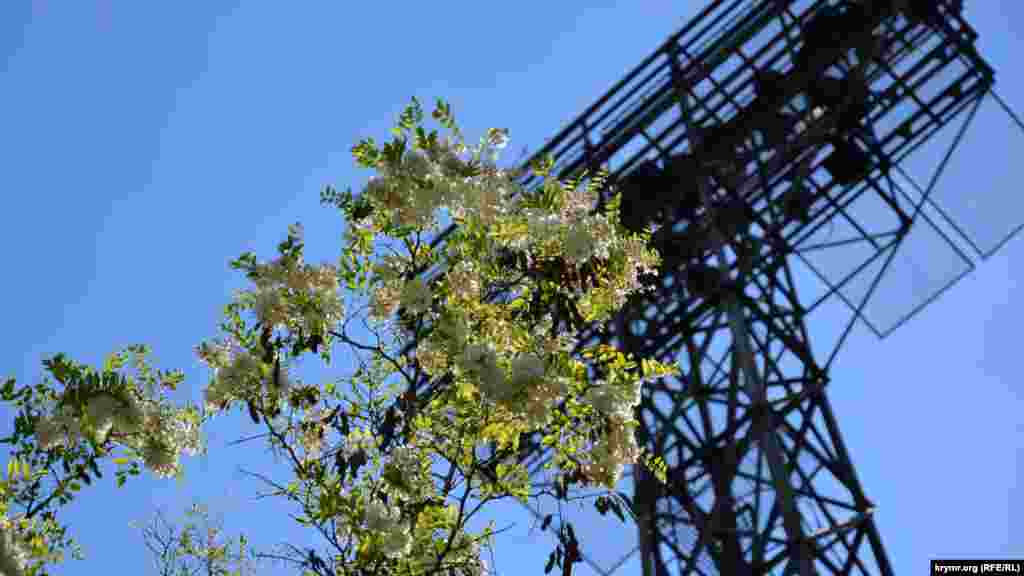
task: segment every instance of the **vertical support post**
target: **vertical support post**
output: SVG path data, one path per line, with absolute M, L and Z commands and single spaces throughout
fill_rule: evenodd
M 813 543 L 804 537 L 799 515 L 790 485 L 778 438 L 775 432 L 773 423 L 767 421 L 763 418 L 756 418 L 754 423 L 759 424 L 762 447 L 771 472 L 776 492 L 776 498 L 783 512 L 783 522 L 793 552 L 799 555 L 798 562 L 800 576 L 812 576 Z M 745 389 L 757 411 L 770 410 L 766 397 L 763 383 L 756 367 L 748 338 L 746 322 L 735 295 L 730 294 L 724 300 L 731 331 L 733 335 L 734 351 L 744 376 Z M 723 253 L 720 257 L 724 260 L 724 248 L 719 248 Z
M 804 537 L 799 512 L 796 507 L 779 441 L 772 424 L 763 418 L 755 418 L 754 423 L 758 428 L 762 448 L 769 466 L 776 494 L 776 500 L 782 512 L 783 524 L 789 541 L 791 562 L 796 559 L 800 576 L 813 576 L 813 542 Z M 728 294 L 723 300 L 733 340 L 733 350 L 744 377 L 745 389 L 756 411 L 769 410 L 762 380 L 757 371 L 748 338 L 746 323 L 735 294 Z M 689 99 L 676 52 L 670 59 L 677 96 L 692 150 L 697 154 L 700 147 L 699 136 L 693 126 L 688 104 Z M 698 187 L 707 214 L 711 215 L 712 207 L 707 191 L 708 177 L 698 173 Z M 710 522 L 716 527 L 723 512 L 720 499 L 716 498 Z M 716 241 L 719 260 L 724 269 L 727 262 L 723 243 Z M 701 543 L 705 546 L 709 544 L 709 533 L 713 528 L 701 530 Z M 715 233 L 714 218 L 709 218 L 710 229 Z
M 654 560 L 656 542 L 654 536 L 657 529 L 656 520 L 656 498 L 652 492 L 657 489 L 656 481 L 644 466 L 635 466 L 633 479 L 634 485 L 634 505 L 637 517 L 638 543 L 642 567 L 642 576 L 659 576 Z M 625 309 L 615 316 L 615 330 L 618 341 L 622 343 L 626 353 L 636 353 L 636 343 L 629 326 L 631 318 L 626 316 Z

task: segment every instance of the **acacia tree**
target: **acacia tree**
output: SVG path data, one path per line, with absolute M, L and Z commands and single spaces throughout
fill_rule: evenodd
M 223 526 L 212 526 L 207 508 L 196 504 L 185 511 L 186 521 L 180 532 L 158 510 L 150 523 L 144 525 L 134 522 L 129 523 L 143 533 L 144 543 L 152 555 L 156 572 L 160 576 L 255 576 L 259 573 L 255 569 L 257 553 L 246 547 L 247 541 L 243 533 L 236 542 L 233 538 L 221 539 Z
M 343 214 L 347 230 L 338 264 L 304 264 L 302 225 L 292 225 L 275 261 L 260 262 L 250 252 L 231 262 L 254 283 L 226 306 L 220 338 L 202 342 L 195 352 L 214 371 L 202 407 L 173 408 L 162 395 L 182 380 L 181 372 L 154 373 L 145 361 L 146 347 L 138 346 L 112 356 L 99 372 L 59 355 L 43 363 L 63 387 L 61 391 L 44 384 L 16 389 L 9 380 L 0 393 L 20 408 L 13 436 L 2 440 L 16 446 L 8 482 L 0 485 L 4 501 L 22 505 L 18 528 L 6 531 L 36 546 L 24 559 L 0 549 L 0 559 L 18 565 L 5 572 L 39 574 L 62 548 L 66 528 L 57 524 L 53 510 L 92 478 L 102 476 L 96 462 L 118 447 L 118 485 L 139 472 L 140 461 L 160 477 L 180 474 L 179 455 L 200 451 L 199 429 L 223 411 L 241 406 L 266 430 L 267 443 L 286 460 L 295 477 L 284 486 L 269 481 L 273 494 L 296 503 L 298 524 L 316 529 L 328 545 L 323 552 L 293 549 L 286 558 L 310 574 L 483 574 L 481 551 L 491 544 L 494 525 L 474 534 L 468 521 L 497 499 L 568 498 L 572 487 L 604 487 L 594 505 L 621 514 L 628 504 L 612 492 L 626 464 L 639 461 L 663 478 L 664 464 L 636 447 L 634 411 L 644 382 L 676 371 L 646 358 L 639 363 L 610 346 L 589 347 L 577 356 L 574 332 L 585 323 L 605 321 L 641 288 L 640 276 L 653 272 L 660 260 L 646 245 L 650 232 L 631 233 L 618 224 L 618 195 L 600 210 L 593 210 L 605 173 L 564 183 L 550 177 L 551 159 L 531 167 L 545 182 L 538 192 L 522 190 L 511 172 L 496 167 L 497 152 L 507 141 L 506 131 L 491 129 L 475 149 L 464 144 L 448 105 L 439 100 L 432 116 L 453 135 L 442 139 L 422 127 L 423 112 L 415 98 L 402 114 L 390 142 L 378 148 L 371 138 L 352 148 L 358 165 L 378 170 L 359 197 L 327 188 L 320 199 Z M 335 346 L 345 346 L 357 363 L 356 371 L 321 385 L 300 382 L 291 375 L 295 362 L 312 353 L 329 365 Z M 539 433 L 554 455 L 548 471 L 554 489 L 542 489 L 517 460 L 522 437 Z M 568 522 L 546 565 L 569 574 L 580 547 Z M 443 208 L 459 226 L 441 249 L 429 245 Z M 350 332 L 356 318 L 373 339 L 361 341 Z M 134 357 L 135 377 L 122 373 L 129 352 Z M 436 282 L 423 281 L 424 272 L 439 269 Z M 426 391 L 415 388 L 424 378 L 431 382 Z

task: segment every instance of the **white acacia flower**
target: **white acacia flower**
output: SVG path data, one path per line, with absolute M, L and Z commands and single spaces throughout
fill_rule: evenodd
M 484 576 L 489 574 L 486 562 L 482 558 L 479 542 L 462 536 L 453 547 L 457 554 L 457 558 L 464 563 L 461 573 L 466 576 Z
M 146 466 L 160 477 L 169 477 L 174 475 L 176 471 L 177 458 L 171 449 L 157 442 L 150 442 L 144 447 L 143 454 L 143 459 Z
M 399 302 L 400 293 L 395 287 L 389 284 L 385 284 L 378 287 L 371 296 L 371 317 L 377 320 L 383 320 L 389 318 L 394 312 Z
M 20 576 L 24 573 L 23 570 L 25 558 L 25 554 L 11 532 L 12 528 L 8 527 L 0 527 L 0 572 L 5 576 Z
M 419 278 L 414 278 L 405 283 L 402 292 L 401 298 L 403 307 L 410 313 L 416 315 L 423 313 L 430 309 L 432 297 L 429 287 Z
M 392 558 L 399 557 L 409 554 L 412 546 L 412 538 L 408 531 L 403 526 L 397 525 L 388 530 L 383 541 L 382 550 L 385 555 Z
M 621 479 L 625 464 L 620 455 L 615 453 L 607 443 L 599 442 L 594 444 L 590 451 L 590 455 L 592 459 L 591 463 L 584 464 L 583 469 L 585 473 L 598 483 L 610 489 L 614 489 L 614 487 Z
M 491 182 L 481 180 L 478 185 L 469 187 L 460 199 L 462 206 L 456 206 L 456 212 L 459 212 L 458 208 L 463 208 L 463 214 L 458 216 L 471 215 L 482 225 L 486 227 L 494 224 L 505 210 L 502 195 L 503 189 Z
M 364 189 L 363 196 L 368 198 L 372 198 L 389 210 L 396 210 L 402 207 L 405 202 L 399 190 L 389 181 L 381 177 L 376 176 L 369 179 Z
M 479 277 L 470 263 L 463 261 L 458 264 L 448 273 L 447 278 L 448 288 L 452 295 L 457 298 L 463 298 L 474 299 L 479 298 L 480 290 Z
M 480 344 L 471 344 L 465 347 L 462 358 L 463 367 L 468 371 L 475 372 L 480 372 L 487 366 L 496 363 L 495 353 L 487 346 Z
M 593 255 L 595 240 L 588 230 L 581 226 L 574 226 L 568 233 L 565 240 L 564 248 L 566 257 L 570 262 L 577 263 L 581 263 L 586 261 Z
M 364 513 L 364 518 L 367 528 L 372 531 L 388 531 L 393 527 L 397 520 L 397 510 L 392 509 L 382 502 L 378 500 L 371 500 L 366 506 Z
M 86 412 L 96 431 L 99 442 L 105 441 L 106 437 L 113 425 L 113 418 L 115 414 L 120 408 L 120 403 L 112 396 L 108 394 L 102 393 L 91 398 L 86 408 Z
M 480 373 L 480 382 L 481 388 L 485 395 L 495 400 L 499 400 L 503 398 L 510 392 L 505 373 L 496 363 L 491 362 L 484 365 Z
M 407 264 L 404 260 L 394 255 L 386 255 L 378 262 L 373 264 L 371 268 L 374 275 L 376 275 L 384 283 L 396 281 L 401 278 L 403 270 Z
M 495 400 L 503 398 L 509 393 L 507 378 L 503 369 L 497 365 L 497 355 L 490 347 L 478 344 L 468 345 L 463 355 L 463 368 L 479 378 L 479 387 L 484 395 Z
M 418 190 L 417 195 L 417 204 L 421 205 L 426 214 L 430 215 L 448 201 L 448 189 L 438 183 L 430 182 L 427 186 Z
M 456 316 L 450 316 L 446 315 L 441 318 L 438 329 L 443 336 L 458 348 L 461 348 L 465 342 L 468 335 L 468 328 L 464 320 Z
M 615 410 L 616 400 L 613 392 L 607 382 L 587 391 L 587 399 L 592 406 L 597 410 L 603 413 L 610 414 Z
M 191 456 L 197 454 L 201 448 L 201 441 L 198 414 L 192 410 L 186 408 L 177 411 L 171 419 L 172 424 L 170 428 L 172 441 L 170 445 L 172 453 L 182 452 Z
M 543 360 L 536 355 L 531 353 L 519 355 L 512 363 L 512 383 L 516 386 L 533 382 L 540 379 L 544 376 L 545 368 Z
M 258 378 L 257 382 L 261 380 L 260 375 L 260 360 L 255 357 L 246 350 L 239 350 L 234 357 L 232 364 L 224 370 L 218 371 L 218 379 L 226 392 L 232 393 L 236 393 L 246 389 L 250 384 L 253 377 Z
M 550 214 L 535 212 L 528 216 L 527 224 L 529 233 L 533 241 L 541 243 L 545 242 L 556 236 L 560 227 L 560 220 L 558 216 L 554 214 Z
M 114 415 L 113 422 L 116 429 L 120 432 L 128 434 L 135 433 L 141 428 L 144 418 L 144 414 L 137 401 L 133 398 L 129 398 L 127 402 L 122 404 L 117 410 Z
M 402 161 L 403 170 L 410 175 L 419 178 L 425 178 L 427 174 L 431 171 L 432 166 L 428 158 L 419 152 L 412 151 L 404 155 Z
M 230 397 L 229 393 L 220 379 L 214 379 L 204 391 L 205 409 L 210 412 L 215 412 L 221 409 L 221 405 L 225 403 Z
M 261 289 L 257 294 L 254 308 L 258 319 L 265 327 L 273 327 L 283 323 L 284 319 L 283 312 L 283 302 L 280 293 L 275 289 Z
M 305 414 L 303 420 L 303 424 L 298 433 L 299 440 L 306 454 L 307 458 L 318 458 L 322 450 L 324 426 L 319 420 L 319 410 L 313 410 Z
M 402 226 L 416 226 L 429 227 L 434 210 L 428 203 L 424 202 L 422 198 L 417 196 L 414 201 L 398 209 L 396 222 Z
M 583 217 L 591 210 L 597 199 L 596 194 L 585 187 L 581 187 L 571 190 L 567 190 L 564 199 L 564 205 L 562 211 L 565 218 L 579 218 Z
M 414 450 L 408 446 L 398 446 L 391 453 L 391 462 L 401 471 L 403 478 L 409 480 L 419 475 L 421 463 Z
M 448 358 L 441 346 L 436 340 L 428 339 L 423 339 L 416 349 L 415 355 L 418 362 L 425 372 L 432 377 L 436 377 L 442 375 L 446 370 L 448 366 Z
M 35 433 L 39 445 L 43 450 L 48 450 L 63 443 L 63 436 L 61 428 L 58 422 L 51 418 L 43 416 L 36 421 L 35 428 Z

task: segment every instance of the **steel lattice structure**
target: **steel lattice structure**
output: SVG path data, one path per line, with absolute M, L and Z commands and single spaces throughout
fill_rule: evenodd
M 893 574 L 871 511 L 844 444 L 826 392 L 832 361 L 905 237 L 920 221 L 921 207 L 984 96 L 993 94 L 994 72 L 975 50 L 976 35 L 956 1 L 715 0 L 531 158 L 551 154 L 556 176 L 564 180 L 605 166 L 623 195 L 621 220 L 628 227 L 658 226 L 652 241 L 664 260 L 653 292 L 634 298 L 609 326 L 591 326 L 580 334 L 581 346 L 603 341 L 640 356 L 679 364 L 682 377 L 662 379 L 645 391 L 639 411 L 641 445 L 664 457 L 670 469 L 666 487 L 635 466 L 633 506 L 640 519 L 639 549 L 645 576 L 676 574 Z M 967 120 L 920 199 L 901 192 L 891 178 L 903 160 L 938 130 L 966 114 Z M 819 233 L 840 219 L 857 234 L 840 242 L 866 246 L 864 261 L 836 279 L 816 269 L 811 256 L 831 249 Z M 829 351 L 816 350 L 809 339 L 805 320 L 822 302 L 839 298 L 853 313 L 838 343 Z M 810 305 L 799 301 L 793 265 L 799 262 L 831 289 Z M 866 275 L 871 263 L 882 263 L 859 303 L 844 296 L 843 286 Z M 545 458 L 535 441 L 523 450 L 523 460 L 536 470 Z M 536 188 L 539 179 L 526 176 L 522 185 Z

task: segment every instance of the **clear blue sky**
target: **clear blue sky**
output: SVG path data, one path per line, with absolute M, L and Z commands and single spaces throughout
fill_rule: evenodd
M 186 371 L 180 399 L 199 399 L 207 376 L 190 350 L 199 340 L 213 336 L 221 308 L 244 279 L 227 268 L 228 260 L 249 249 L 268 259 L 292 221 L 305 223 L 309 261 L 334 260 L 342 232 L 339 216 L 317 203 L 324 184 L 359 187 L 369 174 L 354 169 L 348 149 L 363 136 L 384 139 L 400 108 L 414 95 L 429 103 L 438 95 L 449 99 L 466 134 L 474 138 L 490 125 L 511 128 L 510 161 L 525 144 L 535 150 L 700 9 L 702 2 L 301 2 L 289 3 L 76 1 L 17 0 L 0 6 L 0 186 L 4 199 L 0 244 L 7 246 L 0 300 L 9 323 L 0 348 L 2 372 L 28 382 L 40 378 L 40 358 L 60 351 L 94 365 L 115 348 L 139 341 L 153 346 L 158 367 Z M 883 342 L 857 327 L 832 371 L 831 397 L 866 494 L 878 504 L 877 522 L 897 574 L 920 574 L 931 557 L 1024 555 L 1024 489 L 1024 397 L 1021 393 L 1019 319 L 1024 308 L 1024 242 L 1012 243 L 920 316 Z M 251 500 L 260 484 L 239 475 L 236 469 L 265 470 L 273 461 L 259 443 L 228 449 L 224 444 L 255 431 L 249 419 L 231 415 L 210 428 L 211 456 L 187 460 L 187 484 L 143 478 L 118 491 L 111 481 L 90 489 L 65 514 L 89 556 L 57 571 L 72 576 L 108 572 L 148 574 L 150 558 L 129 520 L 149 518 L 157 505 L 176 517 L 194 497 L 211 505 L 231 535 L 243 530 L 263 549 L 284 540 L 299 545 L 317 540 L 292 527 L 283 507 Z M 1024 143 L 993 110 L 993 121 L 973 133 L 945 184 L 944 193 L 1005 222 L 1020 222 L 1020 169 L 1008 163 Z M 1018 0 L 968 2 L 968 16 L 981 33 L 980 48 L 997 69 L 1000 93 L 1013 108 L 1024 109 L 1024 86 L 1018 78 L 1023 7 Z M 500 510 L 499 524 L 519 523 L 500 540 L 495 562 L 502 576 L 539 572 L 550 547 L 546 535 L 529 532 L 530 517 L 511 505 Z M 605 559 L 636 537 L 613 532 L 614 523 L 602 520 L 582 543 Z M 829 320 L 811 317 L 811 334 L 830 332 Z M 2 431 L 11 430 L 8 409 Z

